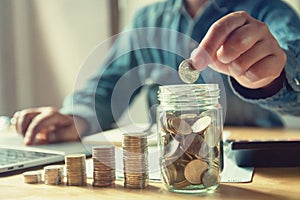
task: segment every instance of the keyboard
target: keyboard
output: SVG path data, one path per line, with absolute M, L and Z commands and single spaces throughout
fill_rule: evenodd
M 57 154 L 46 153 L 40 152 L 31 151 L 12 149 L 0 148 L 0 166 L 3 165 L 11 164 L 20 162 L 24 162 L 34 160 L 38 160 L 42 158 L 57 156 Z
M 29 150 L 24 149 L 12 148 L 0 147 L 0 173 L 12 171 L 36 166 L 41 166 L 47 164 L 63 161 L 64 160 L 64 156 L 63 154 L 53 153 L 45 151 L 45 152 L 41 151 Z

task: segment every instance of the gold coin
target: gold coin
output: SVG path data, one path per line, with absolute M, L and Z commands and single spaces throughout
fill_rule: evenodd
M 207 170 L 208 166 L 208 164 L 207 163 L 202 161 L 202 160 L 197 159 L 188 163 L 184 171 L 184 175 L 187 180 L 188 181 L 192 184 L 201 184 L 201 178 L 203 173 Z
M 87 179 L 86 175 L 85 154 L 71 154 L 65 156 L 66 169 L 67 185 L 74 186 L 81 186 L 86 185 L 86 179 Z
M 182 189 L 190 185 L 190 184 L 186 179 L 180 182 L 175 182 L 173 185 L 174 188 L 178 189 Z
M 187 135 L 192 133 L 192 129 L 190 125 L 184 120 L 179 118 L 173 118 L 170 122 L 170 124 L 172 128 L 175 132 L 176 134 Z
M 64 167 L 61 165 L 49 165 L 44 167 L 44 183 L 48 185 L 57 185 L 62 183 L 63 177 L 63 171 Z
M 186 152 L 192 155 L 194 155 L 198 154 L 200 150 L 204 140 L 203 140 L 202 136 L 201 136 L 197 134 L 190 134 L 185 136 L 181 143 L 184 150 Z
M 83 158 L 85 158 L 85 154 L 68 154 L 70 155 L 66 155 L 65 158 L 65 159 L 69 160 L 68 159 L 74 160 L 78 159 L 79 160 Z
M 32 184 L 37 183 L 39 183 L 41 180 L 41 173 L 37 171 L 28 171 L 23 173 L 24 181 L 26 183 Z
M 93 147 L 92 155 L 93 159 L 93 170 L 94 168 L 93 177 L 93 186 L 96 187 L 105 187 L 109 186 L 114 185 L 115 179 L 115 147 L 111 145 L 104 145 L 100 146 L 97 146 Z
M 165 183 L 170 186 L 170 185 L 174 185 L 173 184 L 177 178 L 177 172 L 176 167 L 172 164 L 166 164 L 165 161 L 162 165 L 162 175 L 164 178 Z
M 127 133 L 123 135 L 123 140 L 122 144 L 123 150 L 123 154 L 124 176 L 124 187 L 128 188 L 137 189 L 141 189 L 145 188 L 148 184 L 149 177 L 148 172 L 148 152 L 147 133 Z
M 177 176 L 174 184 L 177 183 L 181 183 L 185 181 L 186 181 L 186 179 L 184 175 L 184 170 L 185 166 L 181 164 L 183 163 L 180 162 L 180 159 L 177 163 L 176 161 L 175 167 Z

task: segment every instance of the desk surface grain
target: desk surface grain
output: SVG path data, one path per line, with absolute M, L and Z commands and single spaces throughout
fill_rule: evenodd
M 0 199 L 44 199 L 78 199 L 83 200 L 98 199 L 116 199 L 120 200 L 125 199 L 140 199 L 147 200 L 162 199 L 166 200 L 189 199 L 205 199 L 216 200 L 220 199 L 225 200 L 233 200 L 237 199 L 242 200 L 300 200 L 300 167 L 295 168 L 255 168 L 253 180 L 251 183 L 222 183 L 214 193 L 205 195 L 195 194 L 179 194 L 166 191 L 161 183 L 153 183 L 151 182 L 147 189 L 139 190 L 124 189 L 122 181 L 117 181 L 115 186 L 106 188 L 96 188 L 91 185 L 92 180 L 88 178 L 88 185 L 83 187 L 69 186 L 64 184 L 57 186 L 52 186 L 41 184 L 24 184 L 22 174 L 0 177 Z M 243 129 L 231 129 L 234 131 L 243 132 Z M 276 130 L 277 133 L 283 130 Z

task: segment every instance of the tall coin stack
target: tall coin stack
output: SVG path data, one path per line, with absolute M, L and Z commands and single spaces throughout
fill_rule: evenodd
M 85 158 L 85 154 L 73 154 L 65 156 L 66 171 L 67 181 L 67 185 L 72 186 L 81 186 L 86 185 L 87 181 L 86 170 Z
M 65 168 L 61 165 L 51 165 L 44 167 L 44 183 L 48 185 L 58 185 L 62 183 L 63 177 L 63 168 Z
M 124 188 L 141 189 L 146 188 L 149 182 L 148 167 L 148 153 L 147 134 L 142 133 L 142 134 L 127 133 L 123 135 L 123 145 L 122 143 L 123 151 L 124 174 Z
M 115 181 L 115 146 L 106 145 L 105 146 L 101 146 L 93 147 L 92 153 L 93 161 L 93 170 L 94 168 L 93 175 L 94 180 L 93 182 L 93 186 L 100 187 L 104 187 L 114 185 Z

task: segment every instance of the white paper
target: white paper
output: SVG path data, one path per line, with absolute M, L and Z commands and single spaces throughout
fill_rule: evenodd
M 252 180 L 253 172 L 254 168 L 252 167 L 243 168 L 238 166 L 234 160 L 234 158 L 229 155 L 227 155 L 231 153 L 225 153 L 224 160 L 224 168 L 222 173 L 221 174 L 221 182 L 234 182 L 238 183 L 245 182 L 251 182 Z

